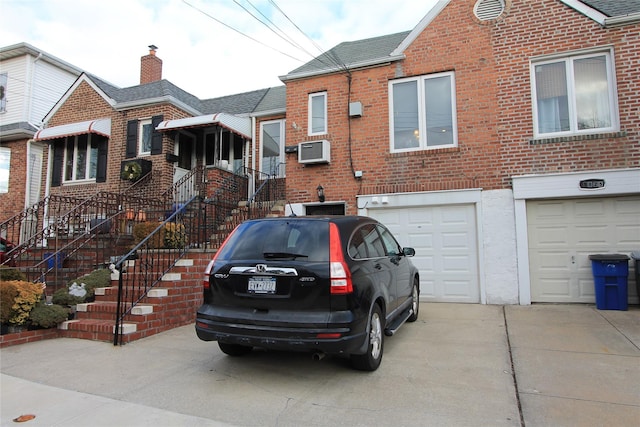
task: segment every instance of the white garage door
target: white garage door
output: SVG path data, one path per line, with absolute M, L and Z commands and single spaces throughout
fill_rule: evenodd
M 475 205 L 454 205 L 447 206 L 392 208 L 370 210 L 369 215 L 378 220 L 389 228 L 399 241 L 401 245 L 415 248 L 417 255 L 411 260 L 420 271 L 421 299 L 428 301 L 479 303 L 478 260 Z
M 531 292 L 532 302 L 562 302 L 595 303 L 595 290 L 589 255 L 603 253 L 628 253 L 640 249 L 640 196 L 626 197 L 531 201 L 527 202 L 527 212 Z M 635 285 L 630 267 L 629 291 L 634 301 L 636 296 Z

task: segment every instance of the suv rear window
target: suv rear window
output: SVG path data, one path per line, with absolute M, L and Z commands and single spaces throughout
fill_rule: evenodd
M 329 262 L 329 227 L 328 222 L 299 219 L 292 220 L 248 222 L 241 224 L 221 250 L 216 259 L 237 260 L 290 259 L 297 259 L 310 262 Z

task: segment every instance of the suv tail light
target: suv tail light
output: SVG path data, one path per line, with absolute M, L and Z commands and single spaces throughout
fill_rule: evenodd
M 206 267 L 204 276 L 203 285 L 204 290 L 206 290 L 210 288 L 210 274 L 213 269 L 215 262 L 215 256 L 214 259 L 209 262 L 207 267 Z
M 345 261 L 338 229 L 337 224 L 329 223 L 330 241 L 330 293 L 333 295 L 348 294 L 353 292 L 353 286 L 350 271 Z
M 203 283 L 203 289 L 207 291 L 210 287 L 210 278 L 211 272 L 214 268 L 215 262 L 221 250 L 237 229 L 237 226 L 226 238 L 220 246 L 216 252 L 212 260 L 208 264 L 206 268 Z

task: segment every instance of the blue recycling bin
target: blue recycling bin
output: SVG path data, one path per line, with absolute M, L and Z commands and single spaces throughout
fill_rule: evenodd
M 45 253 L 44 254 L 44 260 L 46 260 L 48 269 L 58 268 L 62 268 L 64 260 L 66 257 L 65 253 L 55 253 L 47 252 Z
M 602 310 L 621 310 L 626 311 L 628 308 L 627 286 L 629 269 L 628 264 L 629 256 L 622 254 L 595 254 L 588 256 L 592 264 L 592 270 L 594 278 L 596 301 L 596 308 Z

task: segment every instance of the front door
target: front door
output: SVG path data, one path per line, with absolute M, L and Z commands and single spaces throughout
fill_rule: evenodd
M 190 199 L 194 194 L 194 180 L 188 180 L 181 182 L 186 175 L 190 173 L 195 163 L 195 137 L 187 133 L 179 133 L 176 140 L 176 152 L 178 161 L 174 165 L 174 172 L 173 181 L 174 185 L 180 182 L 182 183 L 176 189 L 175 196 L 176 202 L 184 202 Z

